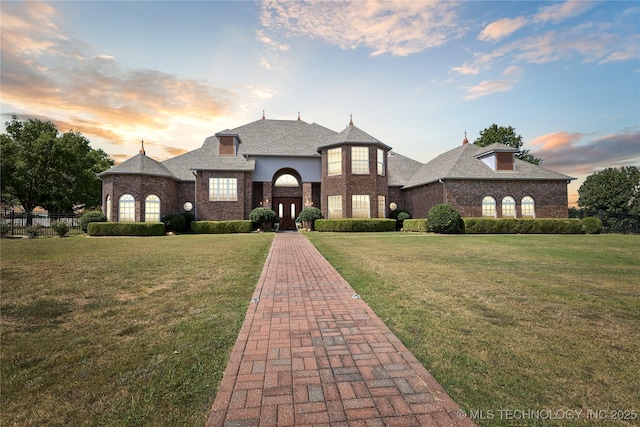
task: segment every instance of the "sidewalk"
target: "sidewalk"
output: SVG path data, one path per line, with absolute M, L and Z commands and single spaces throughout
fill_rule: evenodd
M 302 233 L 276 233 L 276 235 L 208 419 L 207 427 L 279 426 L 474 426 L 474 422 L 457 417 L 458 407 L 435 380 L 315 248 Z

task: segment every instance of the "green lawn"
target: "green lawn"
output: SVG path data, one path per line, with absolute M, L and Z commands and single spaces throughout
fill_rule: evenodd
M 493 411 L 494 419 L 476 421 L 481 425 L 514 425 L 514 420 L 500 420 L 500 410 L 549 410 L 634 411 L 637 417 L 628 424 L 611 422 L 611 412 L 606 425 L 638 425 L 640 416 L 640 238 L 636 236 L 610 235 L 559 235 L 449 236 L 405 233 L 355 234 L 309 233 L 309 238 L 462 407 L 467 410 Z M 582 424 L 565 420 L 546 421 L 520 420 L 515 425 L 577 425 Z
M 2 344 L 0 359 L 2 382 L 0 406 L 3 426 L 85 425 L 124 426 L 193 426 L 204 425 L 274 235 L 270 234 L 194 235 L 139 238 L 91 238 L 79 237 L 24 240 L 1 240 L 1 310 Z

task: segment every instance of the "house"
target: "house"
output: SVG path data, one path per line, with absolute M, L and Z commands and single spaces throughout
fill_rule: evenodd
M 513 148 L 498 143 L 484 148 L 468 143 L 466 136 L 462 144 L 424 164 L 395 152 L 389 146 L 350 123 L 343 131 L 337 132 L 317 124 L 296 120 L 268 120 L 263 115 L 262 119 L 233 129 L 227 129 L 205 139 L 202 147 L 162 162 L 157 161 L 146 155 L 143 142 L 139 154 L 99 174 L 103 184 L 103 210 L 110 221 L 159 221 L 165 214 L 191 212 L 197 220 L 220 220 L 247 219 L 254 207 L 269 207 L 279 215 L 281 229 L 295 229 L 294 220 L 304 207 L 313 206 L 320 208 L 325 218 L 388 217 L 393 208 L 408 210 L 414 218 L 426 217 L 430 208 L 436 204 L 447 203 L 455 205 L 463 217 L 567 217 L 567 185 L 573 178 L 517 159 Z

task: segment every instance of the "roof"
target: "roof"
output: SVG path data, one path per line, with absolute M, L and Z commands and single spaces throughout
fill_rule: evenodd
M 404 186 L 415 174 L 423 164 L 415 160 L 409 158 L 398 153 L 392 151 L 387 155 L 388 169 L 388 186 Z
M 464 144 L 442 154 L 420 167 L 403 188 L 409 188 L 431 183 L 443 179 L 507 180 L 569 180 L 576 179 L 568 176 L 516 158 L 514 171 L 495 171 L 484 163 L 480 158 L 494 152 L 517 152 L 513 148 L 503 144 L 495 144 L 485 147 L 478 146 L 474 144 Z
M 318 145 L 337 134 L 336 132 L 315 123 L 294 130 L 284 135 L 254 146 L 253 148 L 247 149 L 243 147 L 243 152 L 250 156 L 271 156 L 320 157 L 317 151 Z
M 341 132 L 328 139 L 317 147 L 318 149 L 331 147 L 333 146 L 345 144 L 367 145 L 372 144 L 377 145 L 384 149 L 391 150 L 391 148 L 372 136 L 363 131 L 352 124 L 351 124 Z
M 114 166 L 107 170 L 98 174 L 98 176 L 104 176 L 114 174 L 133 174 L 157 176 L 169 177 L 175 179 L 176 177 L 165 165 L 147 156 L 142 152 L 118 165 Z

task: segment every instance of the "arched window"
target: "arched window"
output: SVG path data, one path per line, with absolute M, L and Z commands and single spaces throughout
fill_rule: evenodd
M 482 201 L 482 216 L 485 217 L 496 217 L 496 202 L 494 198 L 490 196 L 485 196 Z
M 521 202 L 522 216 L 525 217 L 535 217 L 535 202 L 533 198 L 529 196 L 524 196 Z
M 161 205 L 160 198 L 156 195 L 152 194 L 147 196 L 145 200 L 145 222 L 160 222 L 160 209 Z
M 111 215 L 112 217 L 111 210 L 112 205 L 111 202 L 111 198 L 108 194 L 105 201 L 107 222 L 108 221 L 111 222 Z
M 118 214 L 119 212 L 119 222 L 135 222 L 135 200 L 133 196 L 129 194 L 123 194 L 119 199 Z
M 515 207 L 516 207 L 515 200 L 512 196 L 507 196 L 503 198 L 502 203 L 502 216 L 505 217 L 514 217 L 516 216 L 516 212 Z
M 293 175 L 289 174 L 283 174 L 277 178 L 274 184 L 274 186 L 279 187 L 299 187 L 299 183 L 298 181 Z

